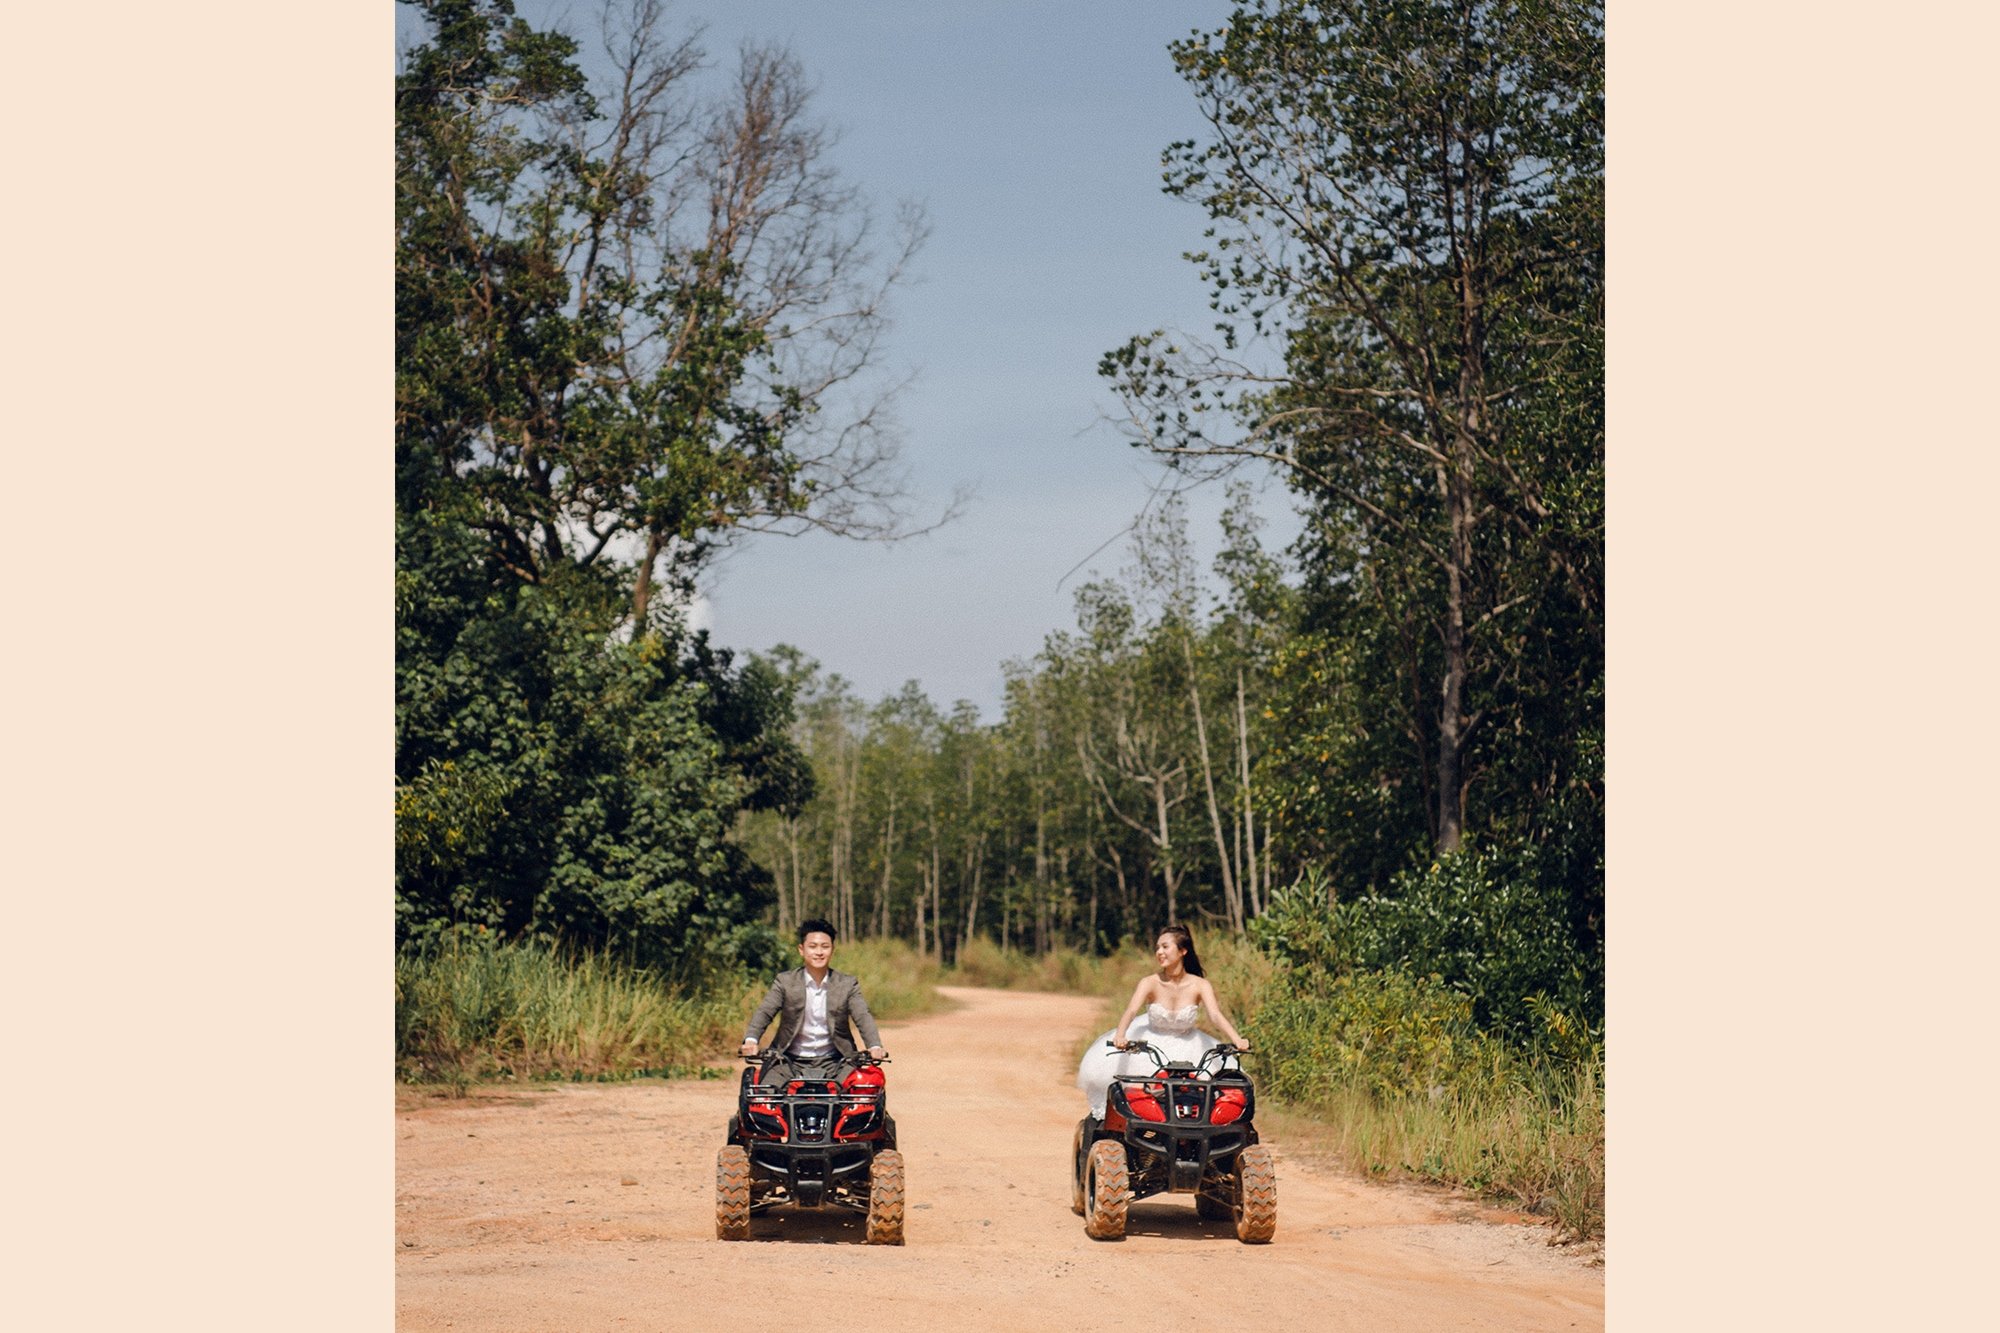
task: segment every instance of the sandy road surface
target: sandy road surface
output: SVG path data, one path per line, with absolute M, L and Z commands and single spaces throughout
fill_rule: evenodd
M 1073 1125 L 1083 1109 L 1068 1051 L 1097 1014 L 1093 1001 L 1069 996 L 952 989 L 958 1010 L 885 1028 L 891 1095 L 910 1185 L 904 1247 L 864 1246 L 859 1216 L 777 1208 L 754 1219 L 751 1242 L 719 1243 L 713 1231 L 714 1159 L 735 1095 L 735 1081 L 565 1086 L 404 1108 L 397 1114 L 397 1327 L 523 1333 L 557 1330 L 743 1330 L 787 1324 L 827 1301 L 852 1324 L 886 1331 L 934 1328 L 971 1318 L 987 1329 L 1081 1328 L 1105 1318 L 1145 1325 L 1207 1307 L 1220 1327 L 1382 1330 L 1602 1328 L 1603 1272 L 1546 1245 L 1543 1228 L 1481 1220 L 1479 1210 L 1414 1191 L 1374 1186 L 1289 1156 L 1277 1135 L 1278 1231 L 1271 1245 L 1243 1246 L 1228 1223 L 1198 1221 L 1190 1198 L 1159 1196 L 1133 1204 L 1125 1241 L 1092 1242 L 1069 1207 L 1068 1160 Z

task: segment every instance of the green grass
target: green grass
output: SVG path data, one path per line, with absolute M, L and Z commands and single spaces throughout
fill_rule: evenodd
M 460 1094 L 473 1082 L 492 1079 L 596 1079 L 696 1072 L 739 1036 L 745 1010 L 738 995 L 687 993 L 651 975 L 588 955 L 564 956 L 536 947 L 459 941 L 425 952 L 400 954 L 396 967 L 396 1057 L 398 1077 L 409 1083 L 441 1085 Z
M 1482 1198 L 1515 1204 L 1550 1219 L 1564 1240 L 1600 1240 L 1604 1233 L 1605 1151 L 1603 1088 L 1600 1071 L 1588 1065 L 1526 1077 L 1509 1085 L 1466 1088 L 1438 1086 L 1388 1096 L 1352 1077 L 1331 1080 L 1308 1102 L 1287 1098 L 1279 1103 L 1309 1121 L 1315 1145 L 1333 1151 L 1347 1166 L 1374 1179 L 1412 1179 L 1458 1187 Z
M 863 939 L 837 943 L 831 966 L 856 976 L 871 1012 L 880 1023 L 891 1023 L 947 1009 L 950 1003 L 934 989 L 945 978 L 935 959 L 917 952 L 909 943 L 894 939 Z M 755 994 L 743 1011 L 745 1019 L 768 984 L 767 979 L 754 987 Z
M 475 1082 L 502 1080 L 599 1080 L 655 1075 L 713 1075 L 715 1061 L 735 1048 L 748 1017 L 769 984 L 763 977 L 721 977 L 702 989 L 587 954 L 563 954 L 526 944 L 500 944 L 461 937 L 428 950 L 401 954 L 396 965 L 396 1062 L 398 1079 L 411 1084 L 436 1086 L 460 1095 Z M 936 964 L 900 942 L 863 941 L 839 947 L 835 965 L 858 976 L 877 1020 L 891 1022 L 939 1010 L 948 1003 L 933 989 L 940 975 Z
M 1400 972 L 1356 972 L 1336 978 L 1281 976 L 1269 980 L 1253 1002 L 1247 1030 L 1264 1055 L 1251 1066 L 1261 1089 L 1323 1127 L 1324 1137 L 1350 1166 L 1374 1178 L 1411 1178 L 1455 1186 L 1548 1216 L 1566 1239 L 1601 1239 L 1604 1225 L 1605 1145 L 1601 1048 L 1579 1044 L 1562 1015 L 1548 1011 L 1549 1041 L 1531 1053 L 1475 1027 L 1467 998 L 1434 979 Z

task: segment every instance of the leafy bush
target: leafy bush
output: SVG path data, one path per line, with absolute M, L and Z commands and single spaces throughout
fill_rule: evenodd
M 1437 980 L 1398 969 L 1381 972 L 1359 971 L 1339 975 L 1323 988 L 1301 990 L 1280 984 L 1257 1006 L 1253 1041 L 1265 1052 L 1261 1070 L 1270 1092 L 1291 1101 L 1310 1104 L 1335 1084 L 1355 1085 L 1385 1097 L 1416 1093 L 1428 1096 L 1498 1086 L 1509 1078 L 1516 1059 L 1505 1046 L 1477 1030 L 1467 998 Z
M 1270 910 L 1250 927 L 1257 945 L 1298 973 L 1328 980 L 1354 970 L 1392 971 L 1434 976 L 1469 1000 L 1471 1022 L 1526 1049 L 1554 1034 L 1572 1054 L 1587 1047 L 1602 1023 L 1602 953 L 1579 950 L 1566 923 L 1567 890 L 1541 879 L 1533 852 L 1512 848 L 1505 855 L 1472 849 L 1443 857 L 1426 868 L 1396 877 L 1395 893 L 1332 905 L 1323 879 L 1313 874 L 1274 895 Z

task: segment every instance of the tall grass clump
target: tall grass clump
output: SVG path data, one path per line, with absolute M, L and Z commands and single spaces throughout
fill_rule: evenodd
M 880 1022 L 892 1022 L 941 1010 L 947 1002 L 934 988 L 943 978 L 943 970 L 934 958 L 898 938 L 874 938 L 837 942 L 831 966 L 856 976 L 871 1013 Z M 760 999 L 769 983 L 768 978 L 756 985 L 755 996 Z M 798 966 L 796 954 L 787 966 Z
M 962 942 L 953 966 L 943 978 L 949 984 L 1100 996 L 1122 1008 L 1140 978 L 1153 970 L 1152 940 L 1124 939 L 1110 955 L 1102 957 L 1062 946 L 1041 954 L 998 944 L 983 936 Z M 1196 944 L 1206 972 L 1216 984 L 1225 1006 L 1242 1006 L 1254 992 L 1259 981 L 1275 971 L 1271 960 L 1242 938 L 1217 932 L 1197 935 Z
M 457 933 L 406 948 L 396 959 L 396 1072 L 403 1081 L 444 1085 L 461 1094 L 472 1082 L 490 1079 L 589 1079 L 690 1072 L 738 1039 L 743 1018 L 739 982 L 701 989 L 587 953 L 568 953 L 529 943 L 501 944 L 486 936 Z
M 1095 994 L 1101 988 L 1107 960 L 1067 947 L 1058 947 L 1042 954 L 1003 945 L 981 935 L 962 941 L 947 979 L 950 984 L 969 986 L 1067 993 Z

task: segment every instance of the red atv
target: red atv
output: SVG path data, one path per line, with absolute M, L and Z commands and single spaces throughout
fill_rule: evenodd
M 721 1240 L 749 1239 L 751 1216 L 785 1201 L 809 1208 L 829 1206 L 864 1212 L 868 1244 L 903 1244 L 904 1164 L 896 1145 L 895 1121 L 887 1114 L 883 1063 L 859 1051 L 838 1061 L 844 1072 L 834 1079 L 792 1077 L 780 1083 L 764 1083 L 762 1068 L 745 1068 L 740 1085 L 738 1111 L 729 1121 L 726 1145 L 719 1152 L 717 1166 L 716 1227 Z M 762 1055 L 744 1057 L 760 1065 L 783 1056 Z
M 1195 1062 L 1168 1062 L 1148 1043 L 1134 1041 L 1125 1049 L 1149 1054 L 1157 1068 L 1152 1075 L 1118 1075 L 1108 1089 L 1104 1120 L 1086 1116 L 1076 1127 L 1073 1164 L 1073 1210 L 1084 1218 L 1088 1236 L 1111 1241 L 1125 1236 L 1128 1203 L 1158 1193 L 1193 1194 L 1197 1215 L 1210 1220 L 1232 1219 L 1241 1242 L 1268 1243 L 1276 1224 L 1276 1173 L 1270 1149 L 1260 1144 L 1252 1119 L 1255 1107 L 1254 1088 L 1231 1059 L 1243 1054 L 1231 1045 L 1217 1045 Z

